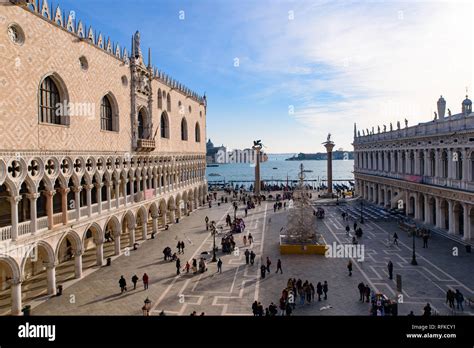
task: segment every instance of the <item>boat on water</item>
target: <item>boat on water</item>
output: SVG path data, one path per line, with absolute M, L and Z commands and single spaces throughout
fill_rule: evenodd
M 207 167 L 219 167 L 219 165 L 217 164 L 207 164 L 206 168 Z
M 313 170 L 302 170 L 304 171 L 302 172 L 309 173 L 313 172 Z
M 222 176 L 220 174 L 216 173 L 210 173 L 209 176 Z
M 277 167 L 273 167 L 273 170 L 277 170 L 278 168 Z

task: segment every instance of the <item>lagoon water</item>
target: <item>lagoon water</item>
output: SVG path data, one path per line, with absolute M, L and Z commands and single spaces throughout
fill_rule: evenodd
M 277 155 L 271 155 L 270 153 L 268 162 L 261 163 L 261 176 L 262 180 L 269 183 L 273 180 L 286 180 L 288 175 L 289 180 L 297 180 L 300 169 L 300 164 L 303 164 L 305 170 L 313 170 L 305 173 L 305 180 L 327 180 L 327 161 L 319 160 L 295 161 L 285 161 L 285 159 L 291 157 L 293 154 Z M 208 182 L 217 181 L 234 182 L 254 180 L 255 165 L 240 163 L 234 163 L 230 164 L 221 164 L 217 167 L 210 167 L 206 168 L 207 178 Z M 353 180 L 353 172 L 354 160 L 333 160 L 333 180 Z M 219 174 L 219 176 L 213 175 L 208 174 Z

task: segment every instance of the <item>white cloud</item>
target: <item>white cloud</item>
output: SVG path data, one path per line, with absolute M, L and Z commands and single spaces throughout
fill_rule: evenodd
M 250 61 L 249 71 L 265 74 L 270 78 L 272 74 L 288 74 L 278 87 L 273 86 L 262 92 L 263 96 L 285 89 L 296 100 L 294 117 L 300 122 L 309 127 L 317 140 L 324 139 L 328 132 L 332 132 L 337 145 L 348 148 L 352 139 L 353 122 L 357 122 L 360 128 L 367 128 L 409 118 L 410 124 L 432 120 L 436 107 L 436 101 L 442 93 L 453 113 L 459 113 L 466 86 L 473 95 L 473 4 L 467 1 L 419 2 L 319 2 L 314 7 L 305 2 L 299 7 L 294 3 L 281 3 L 278 8 L 264 10 L 268 15 L 261 20 L 260 32 L 248 37 L 259 48 L 257 56 Z M 295 19 L 287 24 L 281 16 L 294 5 Z M 337 96 L 337 98 L 321 98 L 321 94 Z

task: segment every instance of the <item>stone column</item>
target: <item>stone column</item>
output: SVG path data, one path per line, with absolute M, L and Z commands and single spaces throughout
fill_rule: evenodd
M 127 191 L 126 187 L 129 181 L 129 179 L 125 178 L 127 179 L 122 179 L 123 187 L 124 206 L 127 206 L 128 200 L 129 202 L 127 195 Z
M 429 156 L 430 156 L 429 150 L 425 149 L 427 150 L 424 150 L 424 163 L 423 161 L 424 169 L 424 176 L 426 176 L 430 175 L 430 160 Z
M 80 185 L 79 187 L 75 187 L 74 186 L 73 191 L 75 194 L 75 198 L 76 216 L 76 220 L 79 221 L 81 217 L 80 204 L 80 192 L 82 191 L 82 187 Z
M 91 217 L 92 215 L 92 207 L 91 192 L 93 185 L 91 184 L 89 185 L 84 185 L 84 187 L 86 190 L 86 195 L 87 213 L 88 217 Z
M 130 189 L 130 203 L 133 205 L 135 201 L 135 192 L 134 187 L 135 177 L 133 177 L 129 179 Z
M 53 229 L 54 225 L 54 220 L 53 216 L 54 212 L 53 205 L 53 198 L 56 192 L 54 191 L 45 191 L 46 201 L 46 208 L 47 214 L 48 228 L 49 230 Z
M 83 253 L 82 250 L 76 250 L 74 256 L 75 254 L 74 262 L 75 260 L 75 278 L 78 279 L 82 278 L 82 257 Z
M 158 216 L 156 215 L 152 215 L 152 223 L 153 233 L 156 234 L 158 233 Z
M 468 181 L 469 176 L 469 172 L 470 160 L 468 157 L 468 153 L 466 149 L 464 149 L 461 151 L 462 155 L 462 180 L 464 183 L 462 187 L 464 187 L 465 188 Z
M 95 183 L 96 193 L 96 200 L 97 202 L 98 210 L 97 210 L 99 215 L 102 214 L 102 187 L 105 185 L 102 183 Z
M 111 187 L 111 183 L 112 182 L 108 181 L 105 183 L 106 187 L 106 193 L 107 205 L 107 209 L 109 212 L 112 208 Z
M 8 198 L 10 202 L 11 208 L 11 220 L 12 224 L 11 233 L 11 237 L 12 241 L 16 241 L 18 238 L 18 205 L 22 198 L 22 196 L 13 196 L 15 197 L 10 197 Z
M 96 256 L 97 266 L 101 267 L 104 263 L 104 252 L 103 247 L 104 245 L 103 241 L 95 241 L 96 249 Z
M 117 210 L 120 206 L 120 189 L 121 179 L 114 181 L 115 196 L 116 202 L 116 208 Z
M 30 227 L 30 231 L 32 235 L 36 234 L 37 230 L 37 200 L 40 196 L 40 194 L 38 193 L 33 193 L 27 195 L 30 201 L 30 221 L 31 219 Z
M 47 265 L 46 263 L 47 275 L 47 291 L 48 295 L 56 295 L 56 290 L 57 292 L 56 285 L 56 272 L 55 274 L 56 268 L 56 264 L 54 263 L 48 263 Z
M 435 171 L 434 175 L 436 178 L 440 178 L 442 173 L 441 170 L 441 153 L 439 150 L 435 150 Z
M 455 234 L 454 214 L 454 202 L 450 200 L 448 200 L 449 218 L 449 228 L 448 233 L 451 234 Z
M 11 283 L 11 297 L 12 305 L 11 314 L 15 316 L 20 316 L 22 312 L 21 313 L 22 307 L 22 295 L 21 284 L 22 284 L 21 280 L 17 279 L 13 279 Z
M 118 232 L 116 232 L 114 236 L 114 254 L 117 256 L 121 254 L 121 244 L 120 235 L 120 231 Z
M 453 151 L 452 149 L 448 149 L 448 172 L 447 179 L 453 179 L 454 177 L 454 172 L 455 172 L 453 164 L 455 163 L 453 160 Z
M 463 206 L 463 221 L 464 227 L 463 236 L 463 240 L 470 240 L 471 231 L 470 230 L 470 222 L 469 209 L 469 205 L 465 203 L 461 206 Z
M 332 181 L 332 152 L 335 145 L 333 142 L 329 141 L 324 144 L 324 145 L 327 151 L 327 183 L 328 189 L 327 193 L 328 195 L 332 195 L 333 194 Z
M 429 206 L 429 197 L 430 196 L 426 195 L 424 197 L 424 208 L 425 216 L 424 223 L 427 224 L 431 224 L 433 223 L 432 219 L 433 221 L 431 214 L 432 216 L 432 211 Z
M 147 217 L 143 217 L 142 222 L 142 240 L 147 240 Z
M 415 175 L 421 175 L 420 158 L 420 151 L 424 151 L 422 150 L 416 150 L 415 148 L 414 153 L 414 168 L 410 168 L 412 173 Z
M 130 244 L 129 245 L 132 249 L 133 247 L 133 246 L 135 243 L 135 227 L 131 227 L 131 228 L 129 227 Z
M 68 188 L 61 188 L 60 190 L 61 194 L 61 198 L 62 214 L 63 225 L 69 224 L 68 223 L 68 203 L 67 196 L 70 191 L 70 189 Z

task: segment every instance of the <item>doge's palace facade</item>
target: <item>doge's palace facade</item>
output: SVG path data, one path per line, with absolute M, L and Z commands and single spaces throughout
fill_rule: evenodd
M 208 191 L 205 177 L 206 97 L 199 95 L 153 66 L 150 51 L 146 52 L 146 63 L 141 47 L 139 31 L 133 34 L 131 52 L 75 18 L 73 11 L 66 16 L 59 7 L 52 9 L 45 0 L 0 3 L 0 164 L 0 314 L 20 314 L 23 303 L 39 296 L 54 295 L 58 285 L 69 279 L 81 278 L 85 268 L 102 266 L 105 259 L 127 252 L 140 239 L 144 240 L 164 229 L 204 203 Z
M 443 97 L 439 98 L 434 120 L 409 127 L 407 120 L 404 125 L 397 124 L 387 127 L 363 131 L 354 130 L 355 169 L 356 189 L 359 196 L 383 207 L 404 209 L 405 213 L 421 223 L 435 228 L 465 243 L 472 243 L 474 239 L 474 115 L 471 101 L 467 96 L 461 104 L 461 112 L 453 115 L 448 108 L 446 116 L 446 102 Z

